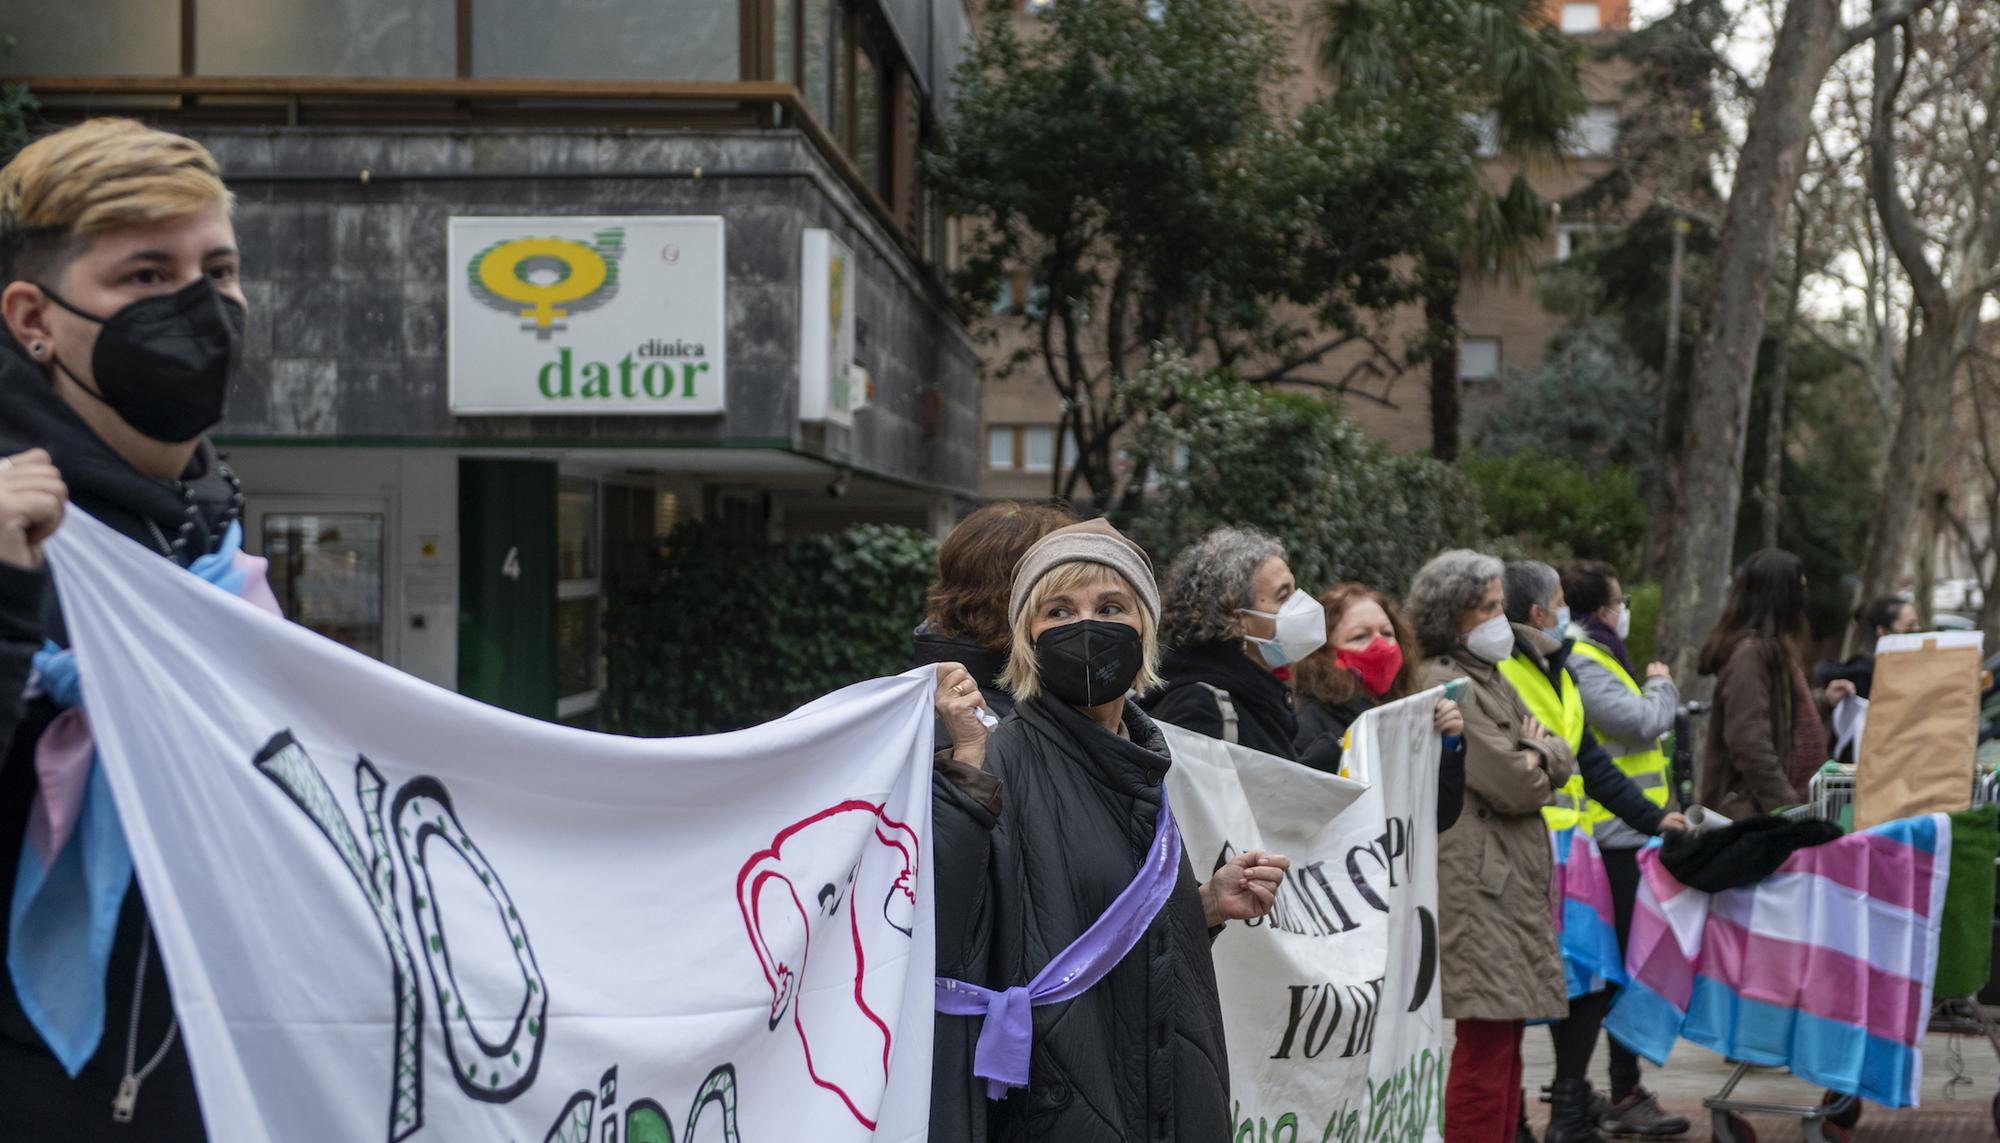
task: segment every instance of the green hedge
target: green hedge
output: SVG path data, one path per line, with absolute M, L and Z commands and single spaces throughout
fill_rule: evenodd
M 1272 390 L 1216 376 L 1200 376 L 1177 358 L 1155 363 L 1153 383 L 1176 398 L 1170 410 L 1150 416 L 1131 446 L 1130 455 L 1159 480 L 1136 519 L 1128 521 L 1131 533 L 1147 547 L 1162 575 L 1178 552 L 1218 526 L 1248 524 L 1284 542 L 1296 580 L 1314 592 L 1350 579 L 1399 595 L 1422 564 L 1440 550 L 1476 543 L 1482 530 L 1478 497 L 1457 469 L 1430 458 L 1393 454 L 1319 395 Z
M 937 541 L 913 529 L 862 525 L 836 536 L 816 536 L 775 544 L 743 540 L 707 526 L 690 524 L 674 531 L 646 582 L 607 598 L 605 629 L 608 681 L 603 713 L 605 730 L 636 736 L 676 736 L 734 730 L 769 720 L 849 683 L 904 671 L 911 664 L 912 632 L 924 614 L 924 592 L 934 575 Z
M 1481 456 L 1466 458 L 1460 467 L 1477 489 L 1491 532 L 1516 541 L 1522 554 L 1551 562 L 1574 558 L 1605 560 L 1622 569 L 1635 566 L 1646 528 L 1646 506 L 1631 471 L 1614 465 L 1593 472 L 1572 461 L 1544 456 L 1532 449 L 1507 456 Z

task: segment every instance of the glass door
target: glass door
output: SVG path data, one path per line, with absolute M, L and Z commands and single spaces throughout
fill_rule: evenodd
M 389 613 L 390 520 L 386 504 L 346 503 L 270 502 L 255 515 L 249 547 L 269 560 L 269 583 L 288 619 L 346 646 L 386 662 L 394 663 L 394 625 L 384 622 Z

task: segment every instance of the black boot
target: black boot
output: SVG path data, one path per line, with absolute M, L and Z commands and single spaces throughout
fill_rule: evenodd
M 1588 1080 L 1582 1079 L 1557 1080 L 1552 1092 L 1550 1124 L 1545 1134 L 1545 1143 L 1604 1143 L 1603 1137 L 1597 1131 L 1592 1112 L 1593 1093 Z
M 1523 1092 L 1523 1098 L 1519 1108 L 1519 1115 L 1515 1139 L 1515 1143 L 1540 1143 L 1528 1123 L 1525 1110 L 1525 1092 Z

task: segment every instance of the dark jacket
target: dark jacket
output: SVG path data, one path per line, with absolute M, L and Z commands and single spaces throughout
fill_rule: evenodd
M 1295 743 L 1302 759 L 1312 758 L 1312 765 L 1337 774 L 1344 751 L 1344 738 L 1351 724 L 1377 704 L 1368 694 L 1360 693 L 1343 703 L 1335 705 L 1308 698 L 1300 702 L 1297 716 L 1298 728 Z M 1436 810 L 1436 830 L 1441 833 L 1455 824 L 1462 810 L 1465 781 L 1465 744 L 1462 736 L 1456 739 L 1447 739 L 1441 751 Z
M 965 667 L 980 684 L 980 697 L 986 698 L 986 708 L 996 717 L 1005 717 L 1014 711 L 1014 694 L 1000 683 L 1000 675 L 1006 671 L 1006 652 L 982 647 L 964 635 L 941 635 L 930 629 L 930 623 L 921 623 L 912 636 L 916 647 L 910 656 L 911 667 L 927 667 L 933 663 L 956 663 Z M 934 717 L 930 731 L 932 741 L 941 747 L 952 744 L 952 732 L 941 717 Z
M 180 1036 L 141 1087 L 133 1123 L 114 1124 L 110 1109 L 124 1070 L 141 939 L 149 924 L 136 879 L 124 902 L 107 972 L 105 1030 L 98 1052 L 72 1081 L 19 1007 L 11 982 L 0 983 L 0 1138 L 47 1143 L 82 1143 L 114 1138 L 139 1143 L 178 1143 L 205 1138 L 186 1053 Z M 104 444 L 53 392 L 44 373 L 0 332 L 0 456 L 39 446 L 49 451 L 70 489 L 73 503 L 128 537 L 183 564 L 214 549 L 243 506 L 238 488 L 212 447 L 203 441 L 183 482 L 158 481 L 139 473 Z M 34 761 L 35 743 L 56 712 L 47 700 L 22 701 L 29 659 L 45 637 L 67 644 L 59 610 L 48 576 L 0 566 L 0 740 L 8 743 L 0 771 L 0 904 L 11 900 L 29 809 L 39 787 Z M 147 961 L 137 1040 L 137 1066 L 143 1068 L 168 1035 L 173 1019 L 162 960 L 156 942 Z M 8 913 L 0 908 L 0 956 L 8 945 Z
M 1646 798 L 1645 794 L 1617 765 L 1612 755 L 1587 727 L 1576 754 L 1577 769 L 1582 774 L 1587 797 L 1603 806 L 1627 825 L 1649 837 L 1659 835 L 1666 811 Z M 1544 633 L 1516 625 L 1517 633 L 1531 632 L 1532 636 L 1522 635 L 1517 646 L 1529 649 L 1530 657 L 1541 661 L 1545 672 L 1560 694 L 1562 679 L 1574 642 L 1569 640 L 1558 641 Z
M 1822 688 L 1836 680 L 1846 680 L 1854 685 L 1858 697 L 1868 700 L 1871 696 L 1876 657 L 1872 653 L 1853 656 L 1842 664 L 1829 661 L 1818 663 L 1814 669 L 1814 679 Z
M 1730 647 L 1718 670 L 1708 731 L 1707 748 L 1697 775 L 1697 801 L 1736 822 L 1804 801 L 1806 793 L 1793 785 L 1789 776 L 1794 718 L 1821 716 L 1817 708 L 1796 711 L 1795 660 L 1780 640 L 1747 634 Z
M 1305 761 L 1295 743 L 1298 725 L 1290 686 L 1250 658 L 1239 641 L 1222 641 L 1169 650 L 1163 657 L 1161 671 L 1165 684 L 1139 701 L 1154 719 L 1212 738 L 1225 738 L 1225 719 L 1212 686 L 1228 694 L 1237 715 L 1237 742 L 1246 747 L 1295 761 Z M 1329 763 L 1333 742 L 1314 742 L 1312 766 L 1329 771 L 1338 767 Z
M 988 709 L 998 718 L 1004 718 L 1013 711 L 1013 697 L 1000 680 L 1008 664 L 1008 654 L 984 647 L 966 636 L 950 636 L 934 633 L 926 622 L 914 631 L 912 666 L 957 663 L 965 667 L 980 687 Z M 941 744 L 949 740 L 941 735 L 938 740 Z
M 1089 927 L 1131 881 L 1152 838 L 1169 756 L 1159 729 L 1129 701 L 1124 716 L 1130 740 L 1114 735 L 1046 694 L 1025 702 L 989 737 L 985 771 L 999 782 L 999 812 L 941 773 L 934 783 L 937 974 L 998 989 L 1023 985 Z M 1095 987 L 1071 1002 L 1035 1008 L 1029 1087 L 994 1103 L 971 1070 L 981 1017 L 937 1017 L 930 1138 L 969 1143 L 1218 1143 L 1229 1133 L 1228 1074 L 1218 993 L 1198 884 L 1187 855 L 1177 888 L 1134 950 Z

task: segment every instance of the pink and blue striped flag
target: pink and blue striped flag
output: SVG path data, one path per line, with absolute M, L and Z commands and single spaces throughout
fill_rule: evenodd
M 1737 1060 L 1785 1068 L 1809 1082 L 1891 1107 L 1916 1106 L 1922 1081 L 1922 1043 L 1926 1031 L 1950 861 L 1951 825 L 1947 815 L 1932 814 L 1895 821 L 1793 854 L 1776 874 L 1752 886 L 1708 895 L 1682 885 L 1660 863 L 1657 847 L 1640 854 L 1641 882 L 1627 950 L 1629 981 L 1611 1010 L 1605 1029 L 1635 1052 L 1663 1065 L 1676 1038 L 1684 1038 Z
M 1574 998 L 1625 983 L 1626 974 L 1615 927 L 1615 915 L 1610 884 L 1598 846 L 1589 832 L 1574 827 L 1550 832 L 1554 860 L 1550 885 L 1552 915 L 1563 957 L 1568 996 Z

